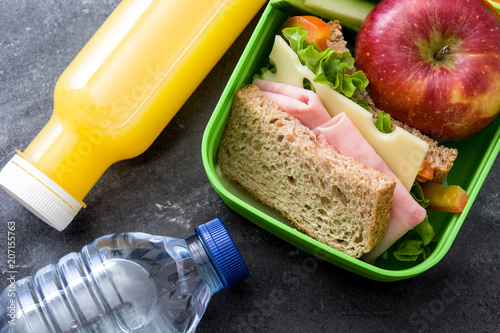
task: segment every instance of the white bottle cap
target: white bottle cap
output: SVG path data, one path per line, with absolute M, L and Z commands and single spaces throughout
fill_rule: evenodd
M 57 184 L 27 160 L 21 156 L 16 154 L 5 166 L 0 172 L 0 185 L 11 195 L 37 216 L 51 226 L 59 231 L 63 231 L 73 219 L 84 204 L 78 200 L 75 199 Z

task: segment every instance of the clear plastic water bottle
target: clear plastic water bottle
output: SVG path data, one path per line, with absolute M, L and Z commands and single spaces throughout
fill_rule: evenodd
M 71 253 L 61 258 L 56 265 L 48 265 L 38 271 L 34 277 L 26 277 L 8 286 L 0 296 L 1 307 L 0 332 L 40 333 L 67 332 L 101 332 L 105 333 L 122 332 L 194 332 L 212 295 L 224 287 L 231 288 L 246 278 L 249 273 L 235 245 L 221 221 L 216 219 L 195 228 L 195 234 L 185 239 L 181 239 L 138 233 L 127 233 L 104 236 L 83 247 L 80 253 Z

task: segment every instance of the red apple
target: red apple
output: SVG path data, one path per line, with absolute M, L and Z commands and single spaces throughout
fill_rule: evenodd
M 460 140 L 477 134 L 486 128 L 496 117 L 500 111 L 500 14 L 485 0 L 383 0 L 369 14 L 362 24 L 355 45 L 355 59 L 357 68 L 363 70 L 370 82 L 367 90 L 377 106 L 399 120 L 436 139 L 449 140 Z

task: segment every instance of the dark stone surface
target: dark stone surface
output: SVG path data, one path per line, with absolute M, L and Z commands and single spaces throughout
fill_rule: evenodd
M 251 272 L 251 277 L 234 289 L 221 291 L 214 296 L 196 332 L 500 332 L 500 248 L 499 188 L 500 164 L 495 162 L 465 222 L 448 254 L 435 266 L 423 274 L 410 279 L 391 283 L 375 282 L 321 261 L 268 233 L 238 215 L 226 206 L 208 182 L 202 163 L 200 149 L 203 132 L 222 91 L 257 22 L 256 17 L 150 148 L 137 158 L 117 163 L 107 170 L 85 199 L 87 205 L 64 232 L 58 232 L 39 220 L 3 191 L 0 192 L 0 288 L 6 287 L 7 256 L 6 252 L 7 222 L 16 222 L 16 258 L 19 278 L 33 274 L 44 265 L 55 262 L 65 254 L 79 249 L 99 236 L 115 232 L 136 231 L 179 237 L 189 236 L 196 225 L 217 217 L 224 221 L 240 250 Z M 0 6 L 0 164 L 4 165 L 12 156 L 15 149 L 23 150 L 48 120 L 52 111 L 52 92 L 57 78 L 109 14 L 119 1 L 115 0 L 55 1 L 2 0 Z

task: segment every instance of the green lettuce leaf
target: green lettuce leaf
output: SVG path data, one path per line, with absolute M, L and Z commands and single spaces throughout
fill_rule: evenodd
M 401 261 L 414 261 L 418 259 L 419 255 L 425 253 L 422 246 L 423 242 L 421 240 L 411 239 L 406 239 L 398 244 L 398 250 L 394 252 L 394 256 Z
M 430 242 L 434 240 L 435 234 L 434 230 L 432 226 L 429 222 L 429 220 L 428 215 L 427 215 L 424 220 L 412 229 L 420 238 L 422 241 L 424 246 L 428 245 Z
M 406 234 L 398 241 L 397 250 L 393 253 L 396 259 L 403 261 L 415 261 L 420 257 L 425 260 L 430 255 L 431 250 L 427 245 L 437 240 L 434 229 L 429 219 L 429 215 L 427 215 L 424 220 Z M 421 187 L 419 183 L 415 181 L 410 192 L 413 197 L 422 207 L 426 208 L 429 204 L 430 200 L 425 198 Z
M 370 108 L 369 104 L 365 101 L 362 99 L 357 99 L 353 101 L 355 101 L 355 102 L 366 110 L 369 110 Z
M 378 130 L 383 133 L 390 133 L 393 131 L 391 125 L 391 118 L 390 114 L 387 113 L 381 110 L 377 118 L 375 125 Z
M 430 204 L 430 200 L 425 198 L 424 194 L 419 182 L 415 181 L 410 191 L 410 192 L 413 197 L 423 208 L 427 208 Z
M 330 49 L 322 50 L 316 45 L 306 40 L 307 31 L 301 29 L 297 27 L 289 27 L 282 30 L 283 37 L 287 40 L 291 48 L 298 56 L 302 64 L 309 68 L 315 75 L 314 82 L 325 84 L 352 100 L 366 109 L 370 108 L 365 101 L 354 98 L 357 89 L 362 93 L 368 84 L 368 80 L 362 71 L 358 71 L 351 73 L 354 66 L 354 60 L 350 52 L 347 51 L 339 54 Z

